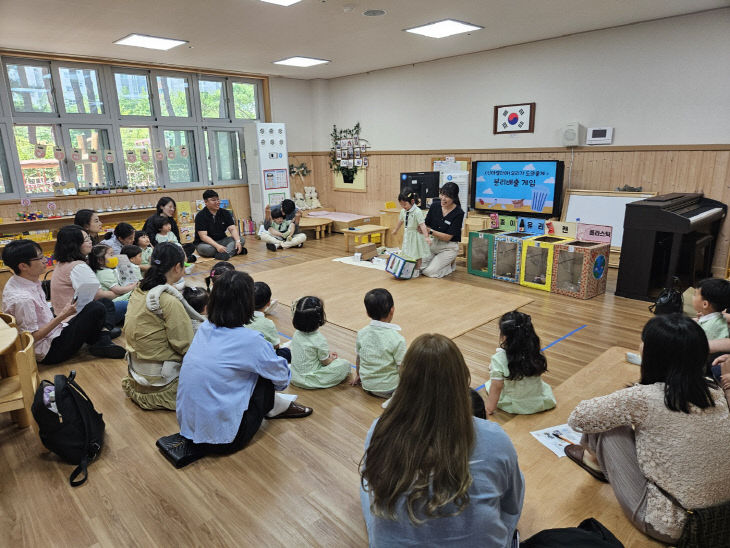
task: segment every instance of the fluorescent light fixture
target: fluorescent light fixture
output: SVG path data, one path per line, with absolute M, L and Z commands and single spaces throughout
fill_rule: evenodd
M 161 50 L 168 50 L 183 44 L 187 43 L 187 41 L 157 37 L 147 35 L 135 34 L 131 34 L 123 38 L 114 42 L 114 44 L 138 47 Z
M 292 5 L 301 1 L 302 0 L 260 0 L 267 3 L 269 3 L 287 7 Z
M 441 38 L 472 31 L 483 29 L 484 27 L 448 19 L 409 29 L 405 29 L 407 32 L 419 34 L 429 37 L 436 38 Z
M 295 56 L 290 58 L 280 60 L 273 63 L 275 64 L 286 65 L 290 66 L 303 67 L 308 67 L 331 62 L 327 60 Z

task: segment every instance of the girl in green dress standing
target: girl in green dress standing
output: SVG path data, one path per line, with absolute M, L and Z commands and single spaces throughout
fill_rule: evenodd
M 394 229 L 392 234 L 395 235 L 399 230 L 402 225 L 405 225 L 402 249 L 403 255 L 412 259 L 416 260 L 416 272 L 420 272 L 422 259 L 428 257 L 430 253 L 429 247 L 432 242 L 425 224 L 425 216 L 422 210 L 418 206 L 418 197 L 415 191 L 410 187 L 404 187 L 398 197 L 399 204 L 403 208 L 400 213 L 399 220 Z
M 291 384 L 306 389 L 328 388 L 341 383 L 349 376 L 351 364 L 330 351 L 326 338 L 319 332 L 319 328 L 326 323 L 326 319 L 323 303 L 318 297 L 306 296 L 296 301 L 292 307 L 293 315 L 293 325 L 296 329 L 290 347 L 292 356 L 291 361 Z
M 509 413 L 520 414 L 531 414 L 551 409 L 557 404 L 549 385 L 542 380 L 541 375 L 547 371 L 546 357 L 540 351 L 540 340 L 533 327 L 530 316 L 514 310 L 503 315 L 500 320 L 500 347 L 493 356 L 490 365 L 490 380 L 486 385 L 488 396 L 486 404 L 487 413 L 493 414 L 497 407 Z

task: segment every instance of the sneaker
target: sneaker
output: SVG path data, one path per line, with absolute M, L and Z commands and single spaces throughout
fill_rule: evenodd
M 277 247 L 275 244 L 271 243 L 267 243 L 266 246 L 266 248 L 270 251 L 277 251 Z
M 106 344 L 97 342 L 97 343 L 88 347 L 89 352 L 94 356 L 104 358 L 121 359 L 125 357 L 126 351 L 123 347 L 113 344 Z
M 221 261 L 228 261 L 230 258 L 230 254 L 226 252 L 217 252 L 213 255 L 215 259 Z
M 297 248 L 301 248 L 303 247 L 303 243 L 301 243 L 296 246 Z

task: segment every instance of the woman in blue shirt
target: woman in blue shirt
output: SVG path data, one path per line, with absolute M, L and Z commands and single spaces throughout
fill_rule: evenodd
M 383 415 L 373 423 L 367 437 L 361 471 L 361 502 L 371 547 L 442 546 L 446 545 L 504 547 L 511 543 L 521 512 L 524 493 L 524 483 L 513 444 L 499 425 L 472 416 L 469 382 L 470 375 L 461 353 L 454 343 L 443 335 L 425 333 L 411 343 L 401 366 L 399 385 Z
M 254 310 L 253 281 L 248 274 L 238 271 L 230 271 L 217 278 L 208 303 L 208 320 L 200 326 L 184 359 L 179 378 L 176 409 L 181 436 L 193 442 L 197 454 L 215 453 L 223 454 L 236 452 L 243 448 L 258 430 L 264 418 L 300 418 L 312 414 L 312 409 L 295 403 L 292 396 L 288 397 L 274 393 L 288 386 L 291 374 L 285 359 L 276 355 L 272 345 L 266 341 L 261 333 L 244 327 L 252 319 Z

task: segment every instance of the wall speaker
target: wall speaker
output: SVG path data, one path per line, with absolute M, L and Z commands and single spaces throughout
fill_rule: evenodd
M 561 136 L 562 146 L 570 147 L 575 146 L 579 146 L 580 142 L 580 124 L 577 122 L 572 122 L 565 125 L 561 130 Z

